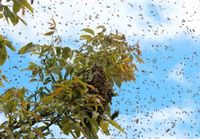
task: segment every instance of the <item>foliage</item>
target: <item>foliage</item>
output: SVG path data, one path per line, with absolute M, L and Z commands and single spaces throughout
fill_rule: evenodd
M 98 139 L 97 132 L 101 130 L 104 134 L 109 135 L 109 125 L 111 125 L 123 132 L 124 130 L 113 119 L 118 116 L 118 112 L 111 113 L 110 108 L 111 110 L 112 97 L 117 96 L 113 89 L 115 85 L 121 87 L 122 82 L 135 80 L 135 76 L 134 74 L 137 69 L 135 63 L 137 61 L 142 63 L 141 54 L 138 43 L 136 45 L 132 46 L 127 43 L 125 36 L 117 31 L 114 33 L 107 34 L 105 26 L 98 26 L 96 31 L 90 28 L 86 28 L 81 31 L 87 33 L 80 36 L 80 40 L 84 41 L 83 45 L 78 50 L 73 50 L 69 47 L 59 46 L 60 37 L 54 35 L 57 33 L 55 21 L 52 18 L 52 24 L 50 21 L 50 31 L 44 34 L 44 35 L 52 37 L 52 42 L 49 46 L 48 44 L 41 45 L 30 42 L 19 50 L 19 54 L 23 55 L 24 54 L 29 53 L 37 55 L 40 60 L 40 63 L 36 63 L 30 62 L 28 67 L 25 70 L 31 71 L 32 75 L 30 82 L 39 82 L 35 92 L 31 92 L 25 88 L 12 88 L 8 90 L 0 96 L 0 112 L 4 113 L 7 119 L 8 120 L 0 125 L 0 136 L 3 138 L 44 138 L 51 133 L 50 126 L 54 125 L 58 125 L 62 132 L 67 135 L 71 134 L 75 139 L 83 136 L 89 139 Z M 2 37 L 3 48 L 0 54 L 7 57 L 5 46 L 6 46 L 14 50 L 9 41 Z M 30 7 L 23 3 L 21 9 L 26 8 L 32 11 Z M 18 10 L 13 8 L 13 12 L 17 17 Z M 4 60 L 0 61 L 2 65 L 6 61 L 5 57 Z M 3 80 L 7 80 L 4 76 L 0 76 Z
M 20 10 L 22 13 L 22 15 L 24 15 L 26 10 L 30 10 L 28 11 L 33 12 L 33 10 L 31 6 L 27 1 L 28 0 L 6 0 L 6 2 L 4 2 L 1 0 L 0 1 L 0 21 L 4 19 L 9 23 L 11 21 L 13 25 L 15 25 L 20 21 L 26 24 L 26 23 L 19 15 Z M 10 41 L 9 41 L 0 34 L 0 65 L 2 65 L 5 61 L 7 57 L 7 55 L 6 46 L 10 48 L 12 51 L 16 51 L 15 50 Z M 10 6 L 11 5 L 13 6 Z

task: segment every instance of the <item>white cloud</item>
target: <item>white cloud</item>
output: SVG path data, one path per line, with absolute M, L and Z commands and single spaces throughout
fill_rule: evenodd
M 184 69 L 185 67 L 183 63 L 180 63 L 176 64 L 173 68 L 168 74 L 168 79 L 172 80 L 178 83 L 179 84 L 180 84 L 187 87 L 191 86 L 191 84 L 185 77 Z
M 121 134 L 121 136 L 118 135 L 113 137 L 121 139 L 120 138 L 120 137 L 125 138 L 133 138 L 154 139 L 173 139 L 177 138 L 186 139 L 188 138 L 183 134 L 187 130 L 181 127 L 181 123 L 184 122 L 185 124 L 189 124 L 191 119 L 194 119 L 193 114 L 191 112 L 194 110 L 190 107 L 185 107 L 181 108 L 175 107 L 168 107 L 170 108 L 165 108 L 147 112 L 145 113 L 134 115 L 120 115 L 118 122 L 124 127 L 127 133 L 128 134 Z M 115 130 L 115 136 L 117 132 Z M 140 137 L 136 136 L 140 134 Z M 172 134 L 175 132 L 177 134 Z M 191 130 L 190 133 L 192 132 Z
M 109 29 L 113 31 L 116 29 L 124 33 L 132 39 L 135 33 L 137 35 L 136 40 L 141 38 L 145 39 L 162 40 L 168 38 L 181 37 L 185 33 L 193 35 L 196 37 L 198 37 L 200 33 L 200 27 L 198 26 L 200 18 L 200 2 L 197 0 L 190 1 L 186 0 L 152 1 L 143 0 L 139 1 L 125 0 L 124 1 L 118 0 L 104 0 L 100 1 L 96 0 L 73 0 L 69 1 L 59 0 L 52 1 L 46 0 L 42 0 L 44 1 L 35 2 L 33 6 L 35 10 L 34 16 L 27 14 L 25 18 L 29 26 L 24 26 L 22 23 L 14 27 L 10 26 L 5 29 L 6 22 L 1 23 L 4 29 L 6 34 L 16 42 L 22 42 L 22 43 L 31 41 L 38 42 L 38 40 L 45 42 L 42 34 L 48 30 L 48 26 L 47 22 L 53 17 L 58 23 L 59 34 L 67 41 L 67 39 L 77 39 L 79 35 L 80 29 L 88 26 L 95 27 L 100 24 L 105 24 Z

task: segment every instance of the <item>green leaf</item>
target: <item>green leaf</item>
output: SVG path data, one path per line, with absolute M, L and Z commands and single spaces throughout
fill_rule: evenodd
M 83 31 L 93 35 L 95 34 L 93 30 L 89 28 L 85 28 L 80 31 Z
M 80 137 L 81 133 L 80 135 L 80 130 L 78 129 L 76 130 L 75 131 L 76 137 Z
M 44 136 L 41 130 L 37 129 L 34 130 L 34 131 L 40 138 L 44 138 Z
M 6 46 L 2 44 L 4 43 L 0 42 L 0 66 L 2 66 L 5 62 L 7 58 L 7 52 L 5 47 Z
M 117 77 L 113 77 L 113 79 L 116 85 L 120 88 L 122 83 L 122 82 L 121 78 Z
M 7 6 L 4 6 L 4 10 L 3 15 L 4 13 L 5 19 L 8 21 L 6 22 L 10 22 L 7 20 L 10 19 L 14 26 L 15 25 L 18 23 L 19 19 L 17 15 L 13 14 Z
M 92 36 L 88 35 L 81 35 L 80 38 L 80 40 L 86 40 L 87 44 L 88 43 L 92 41 Z
M 17 51 L 16 50 L 13 46 L 10 41 L 6 40 L 5 41 L 5 45 L 13 51 Z
M 22 2 L 27 9 L 29 9 L 29 12 L 30 10 L 33 14 L 33 9 L 31 5 L 26 1 L 28 0 L 23 0 Z
M 0 19 L 3 18 L 3 14 L 1 12 L 0 15 Z
M 6 104 L 4 108 L 5 115 L 7 112 L 7 114 L 14 111 L 15 110 L 17 105 L 17 101 L 13 100 L 11 100 L 7 102 L 7 106 Z
M 71 49 L 69 47 L 66 47 L 62 48 L 62 57 L 65 59 L 69 58 L 71 55 Z
M 97 29 L 102 29 L 102 33 L 106 31 L 106 29 L 104 25 L 101 25 L 97 26 Z
M 0 81 L 0 87 L 4 87 L 4 86 L 1 80 Z
M 97 122 L 96 119 L 97 118 L 91 118 L 89 119 L 90 123 L 93 133 L 95 133 L 95 135 L 98 131 L 98 127 L 99 127 Z
M 13 7 L 13 11 L 16 15 L 19 11 L 20 9 L 20 6 L 18 2 L 14 1 Z
M 38 80 L 34 78 L 30 80 L 29 83 L 37 81 Z
M 113 120 L 109 120 L 109 123 L 113 125 L 113 126 L 119 130 L 124 133 L 124 129 L 122 128 L 120 128 L 122 127 Z
M 11 129 L 10 128 L 10 127 L 6 128 L 5 129 L 5 130 L 7 134 L 9 139 L 15 139 L 14 135 Z
M 51 77 L 47 77 L 44 82 L 45 85 L 51 82 L 52 82 L 52 81 Z
M 31 43 L 33 42 L 29 43 L 23 47 L 19 50 L 19 54 L 25 54 L 25 53 L 30 51 L 30 49 L 34 47 L 33 43 Z
M 68 124 L 65 124 L 62 130 L 63 130 L 63 133 L 68 135 L 70 133 L 72 126 L 72 124 L 70 123 L 66 123 Z
M 43 130 L 47 128 L 47 126 L 42 126 L 37 129 L 39 130 Z

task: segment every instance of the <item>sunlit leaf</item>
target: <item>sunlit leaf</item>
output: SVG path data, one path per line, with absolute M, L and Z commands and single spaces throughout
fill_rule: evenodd
M 90 34 L 94 35 L 94 31 L 92 29 L 88 28 L 85 28 L 81 30 Z
M 16 15 L 18 13 L 21 7 L 20 7 L 19 3 L 14 1 L 13 7 L 13 11 Z
M 86 40 L 87 44 L 88 43 L 92 41 L 92 36 L 88 35 L 81 35 L 80 38 L 80 40 Z
M 125 129 L 121 128 L 121 126 L 117 124 L 114 120 L 109 120 L 110 125 L 111 124 L 116 128 L 122 132 L 124 132 L 124 130 Z
M 30 10 L 33 14 L 33 9 L 29 3 L 25 0 L 22 0 L 22 2 L 27 9 L 29 9 L 29 12 Z
M 101 123 L 100 121 L 100 126 L 103 132 L 106 133 L 108 131 L 109 123 L 106 121 L 102 121 Z
M 33 43 L 31 43 L 33 42 L 29 43 L 21 48 L 19 51 L 19 54 L 25 54 L 27 51 L 28 53 L 30 49 L 34 47 Z

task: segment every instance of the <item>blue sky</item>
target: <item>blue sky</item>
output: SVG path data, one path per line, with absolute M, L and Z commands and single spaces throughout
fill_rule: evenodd
M 122 88 L 117 90 L 120 95 L 114 98 L 112 108 L 115 110 L 120 109 L 120 114 L 118 121 L 126 129 L 126 134 L 120 134 L 113 129 L 111 137 L 106 137 L 100 133 L 100 138 L 105 139 L 117 138 L 122 139 L 126 138 L 131 139 L 152 139 L 156 138 L 163 139 L 196 139 L 200 138 L 200 104 L 199 102 L 200 98 L 199 94 L 200 90 L 199 80 L 200 76 L 200 67 L 199 63 L 200 43 L 199 39 L 200 29 L 199 25 L 200 21 L 200 2 L 197 0 L 164 0 L 160 1 L 146 0 L 108 0 L 110 1 L 102 0 L 68 0 L 70 1 L 58 0 L 52 1 L 42 0 L 38 6 L 37 1 L 33 6 L 35 10 L 34 15 L 27 14 L 25 18 L 28 23 L 27 27 L 22 24 L 13 27 L 12 25 L 8 26 L 6 22 L 2 22 L 0 26 L 0 33 L 5 35 L 14 42 L 15 46 L 19 49 L 22 45 L 31 41 L 35 43 L 48 43 L 49 39 L 48 37 L 45 38 L 42 34 L 46 32 L 48 27 L 47 22 L 53 17 L 58 23 L 59 34 L 64 41 L 61 45 L 77 48 L 82 42 L 76 43 L 75 40 L 79 38 L 81 29 L 88 26 L 94 28 L 98 25 L 104 25 L 108 28 L 108 32 L 117 30 L 127 35 L 128 43 L 133 44 L 139 41 L 143 54 L 144 64 L 138 66 L 137 81 L 123 84 Z M 18 64 L 18 67 L 24 68 L 28 62 L 38 60 L 33 56 L 26 56 L 27 60 L 19 64 L 17 59 L 22 60 L 15 53 L 11 52 L 11 58 L 7 61 L 5 69 L 6 70 L 13 65 Z M 13 85 L 22 86 L 29 86 L 28 82 L 24 83 L 26 76 L 21 76 L 21 78 L 18 77 L 19 85 L 14 81 L 8 87 Z M 10 78 L 14 79 L 13 74 L 19 74 L 19 70 L 12 68 L 14 70 L 8 71 Z M 53 127 L 54 133 L 56 137 L 59 135 L 57 128 Z

